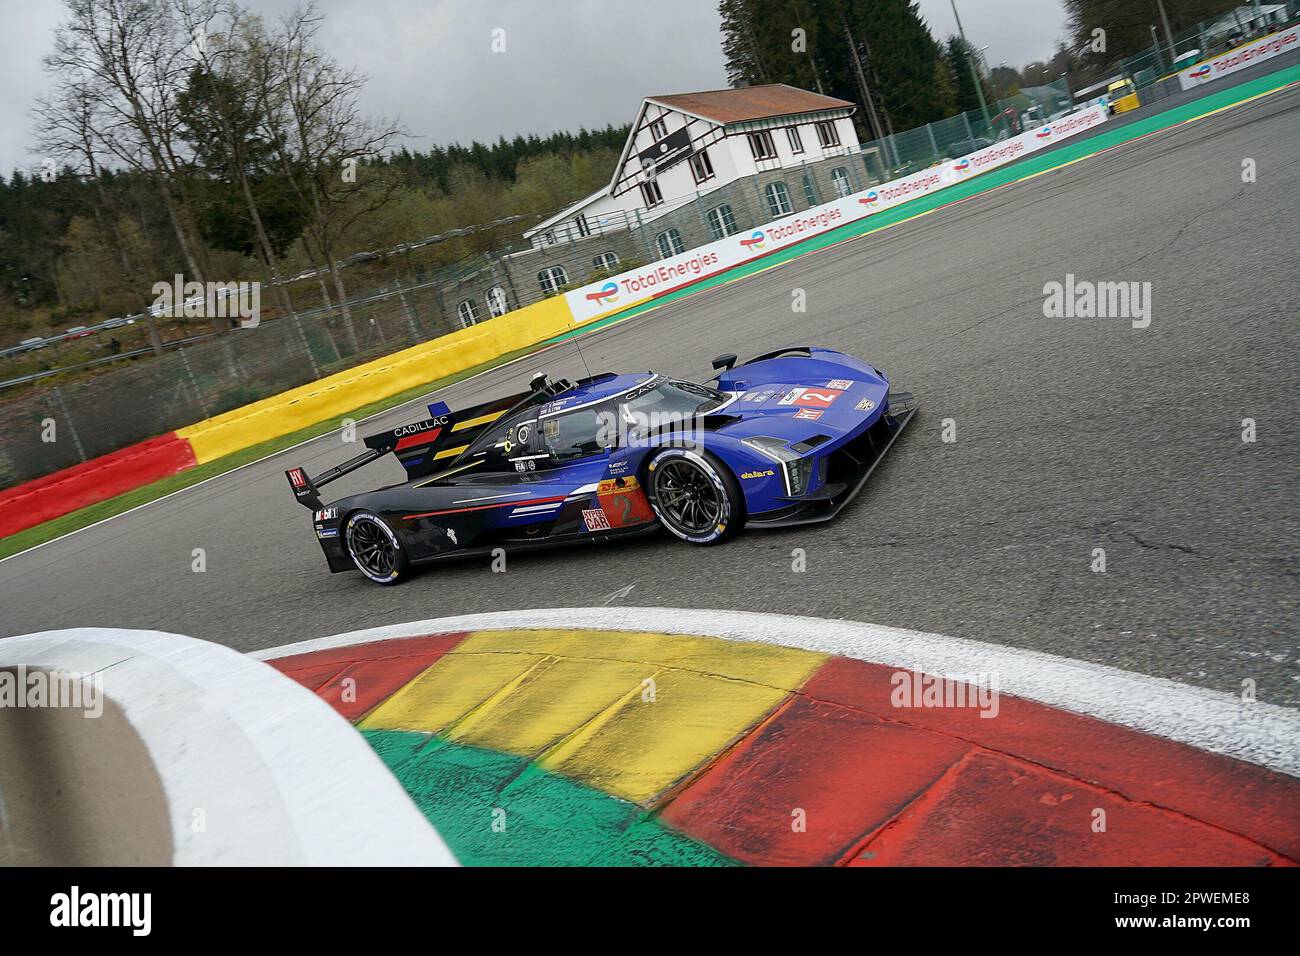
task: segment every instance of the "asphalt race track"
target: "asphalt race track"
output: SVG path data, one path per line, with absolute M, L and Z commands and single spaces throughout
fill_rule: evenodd
M 281 471 L 294 463 L 316 472 L 355 453 L 334 434 L 0 563 L 0 635 L 86 625 L 165 629 L 249 650 L 392 622 L 499 609 L 597 605 L 632 585 L 616 604 L 754 610 L 849 618 L 1046 651 L 1229 691 L 1252 678 L 1262 701 L 1300 706 L 1297 678 L 1297 335 L 1300 88 L 1221 113 L 678 302 L 582 339 L 591 371 L 651 369 L 703 379 L 713 355 L 808 343 L 842 348 L 877 364 L 922 401 L 921 412 L 859 498 L 835 523 L 803 529 L 747 534 L 721 548 L 693 549 L 665 535 L 621 545 L 512 556 L 503 575 L 482 562 L 438 566 L 397 588 L 381 589 L 356 574 L 327 574 L 306 510 L 294 503 Z M 1144 330 L 1124 318 L 1045 319 L 1043 286 L 1069 273 L 1082 280 L 1152 282 L 1152 321 Z M 584 373 L 572 345 L 561 346 L 444 391 L 452 407 L 523 386 L 536 368 L 572 378 Z M 388 459 L 335 484 L 340 494 L 402 477 L 398 462 Z M 379 417 L 383 427 L 420 417 L 421 401 Z M 807 314 L 791 313 L 791 292 L 807 290 Z M 1243 417 L 1257 421 L 1257 442 L 1241 441 Z M 1257 183 L 1242 183 L 1244 158 L 1257 162 Z M 1089 570 L 1097 547 L 1106 549 L 1106 574 Z M 190 570 L 194 548 L 205 548 L 207 571 Z M 806 549 L 807 571 L 790 570 L 795 548 Z M 956 442 L 940 441 L 944 419 L 956 422 Z

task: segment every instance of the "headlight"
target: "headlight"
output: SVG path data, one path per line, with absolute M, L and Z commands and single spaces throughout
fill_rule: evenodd
M 787 493 L 790 496 L 801 496 L 807 491 L 812 465 L 812 459 L 803 457 L 787 447 L 785 442 L 779 439 L 761 436 L 742 440 L 742 443 L 763 455 L 781 464 Z
M 798 458 L 786 464 L 786 470 L 788 482 L 788 489 L 791 496 L 802 496 L 807 490 L 809 477 L 813 460 L 806 458 Z

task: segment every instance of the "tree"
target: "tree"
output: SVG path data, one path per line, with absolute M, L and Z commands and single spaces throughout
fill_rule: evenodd
M 186 31 L 204 41 L 196 44 L 196 61 L 176 104 L 182 136 L 192 148 L 198 163 L 209 175 L 205 185 L 208 196 L 202 220 L 204 236 L 220 248 L 255 254 L 263 262 L 283 311 L 291 316 L 294 311 L 280 272 L 279 260 L 288 244 L 301 235 L 306 215 L 295 199 L 287 179 L 276 169 L 276 152 L 265 134 L 268 119 L 266 93 L 275 84 L 268 76 L 271 43 L 260 19 L 248 16 L 234 4 L 197 5 L 189 0 L 178 0 Z
M 1085 62 L 1100 74 L 1107 73 L 1107 68 L 1152 47 L 1151 27 L 1156 26 L 1162 45 L 1165 41 L 1160 10 L 1156 0 L 1064 0 L 1072 46 L 1084 57 Z M 1244 0 L 1164 0 L 1164 12 L 1175 35 L 1195 28 L 1199 22 L 1219 17 L 1241 4 Z M 1094 49 L 1097 29 L 1104 31 L 1104 49 Z
M 64 160 L 73 175 L 83 176 L 94 188 L 94 198 L 89 204 L 101 236 L 111 238 L 122 285 L 136 294 L 127 293 L 128 308 L 142 311 L 151 347 L 156 354 L 162 354 L 162 341 L 153 316 L 148 312 L 151 302 L 143 290 L 152 287 L 151 277 L 158 275 L 153 258 L 134 232 L 135 241 L 128 240 L 129 222 L 108 187 L 109 179 L 100 165 L 103 154 L 95 124 L 98 119 L 97 98 L 90 83 L 81 77 L 64 77 L 52 97 L 39 99 L 34 113 L 37 120 L 41 147 L 50 157 Z M 118 286 L 117 282 L 108 282 L 109 287 Z M 70 230 L 72 222 L 64 226 Z
M 975 79 L 972 69 L 972 52 L 968 44 L 959 36 L 954 35 L 948 38 L 944 52 L 945 60 L 955 85 L 955 99 L 956 107 L 959 112 L 977 111 L 981 109 Z M 996 103 L 997 95 L 981 75 L 980 84 L 986 103 Z
M 727 70 L 733 84 L 786 83 L 862 104 L 859 120 L 872 138 L 951 115 L 955 110 L 954 88 L 938 43 L 933 39 L 913 0 L 723 0 L 719 5 Z
M 356 222 L 385 206 L 401 183 L 381 164 L 365 165 L 365 161 L 377 158 L 405 131 L 390 121 L 363 117 L 357 103 L 366 78 L 322 54 L 315 41 L 321 18 L 310 4 L 286 15 L 258 58 L 257 92 L 262 131 L 302 212 L 308 249 L 322 261 L 332 280 L 351 346 L 359 348 L 339 262 L 348 232 Z
M 192 278 L 204 282 L 202 253 L 189 191 L 190 165 L 177 136 L 176 98 L 184 84 L 192 39 L 184 34 L 172 7 L 161 0 L 65 0 L 67 17 L 56 30 L 53 50 L 45 59 L 45 66 L 56 78 L 56 91 L 41 119 L 60 117 L 60 107 L 71 103 L 85 115 L 56 122 L 56 130 L 83 122 L 90 131 L 96 152 L 141 174 L 156 187 Z

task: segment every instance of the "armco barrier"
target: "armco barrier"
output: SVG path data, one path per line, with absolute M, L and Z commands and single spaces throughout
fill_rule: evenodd
M 0 492 L 0 538 L 9 535 L 187 469 L 197 464 L 190 444 L 172 432 L 122 449 Z

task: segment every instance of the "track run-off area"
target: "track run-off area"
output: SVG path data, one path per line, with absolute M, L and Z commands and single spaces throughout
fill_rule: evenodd
M 436 566 L 402 587 L 383 589 L 354 574 L 328 574 L 306 512 L 293 501 L 282 471 L 295 464 L 316 473 L 356 453 L 335 433 L 0 562 L 0 636 L 82 626 L 158 629 L 254 651 L 360 628 L 459 614 L 612 604 L 805 614 L 905 628 L 1044 652 L 1238 694 L 1248 680 L 1262 702 L 1300 706 L 1296 669 L 1297 292 L 1296 198 L 1300 193 L 1300 89 L 1293 87 L 734 282 L 691 295 L 581 339 L 591 372 L 651 369 L 701 381 L 717 353 L 753 354 L 797 343 L 836 347 L 873 363 L 921 401 L 921 412 L 852 506 L 830 525 L 745 535 L 720 548 L 693 549 L 665 535 L 626 544 L 510 556 L 503 574 L 486 561 Z M 1044 285 L 1080 281 L 1150 283 L 1150 325 L 1135 329 L 1128 318 L 1046 318 Z M 586 370 L 568 342 L 436 393 L 453 408 L 519 390 L 537 370 L 576 379 Z M 344 495 L 403 477 L 392 459 L 346 477 L 328 490 Z M 361 434 L 420 418 L 428 396 L 359 426 Z M 1255 442 L 1242 441 L 1243 419 L 1254 420 Z M 1252 160 L 1255 181 L 1243 182 L 1243 161 Z M 1105 550 L 1105 573 L 1095 571 L 1097 548 Z M 807 311 L 791 309 L 800 290 Z

